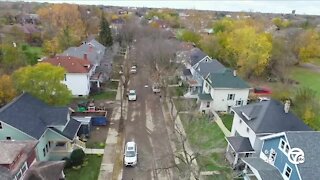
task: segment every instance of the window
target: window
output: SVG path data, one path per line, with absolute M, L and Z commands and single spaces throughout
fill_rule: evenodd
M 48 152 L 48 144 L 46 144 L 46 152 Z
M 248 126 L 246 130 L 249 134 L 250 130 L 249 127 Z
M 285 152 L 288 153 L 289 151 L 289 145 L 286 145 L 285 148 Z
M 286 144 L 284 140 L 282 138 L 280 141 L 280 147 L 283 151 L 284 150 L 285 144 Z
M 11 140 L 11 137 L 6 137 L 7 140 Z
M 2 129 L 2 125 L 0 121 L 0 129 Z
M 207 108 L 211 107 L 210 106 L 210 102 L 208 101 L 206 105 Z
M 45 158 L 46 155 L 46 151 L 44 147 L 43 149 L 43 155 Z
M 283 175 L 284 173 L 285 177 L 287 177 L 289 179 L 291 175 L 292 171 L 292 168 L 291 170 L 290 165 L 289 167 L 287 163 L 284 168 Z
M 49 148 L 51 148 L 51 141 L 49 141 L 49 142 L 48 145 L 49 143 Z
M 67 78 L 65 73 L 64 76 L 64 80 L 67 81 Z
M 16 175 L 16 179 L 19 180 L 20 180 L 20 179 L 22 176 L 22 174 L 20 170 Z
M 235 94 L 228 94 L 227 100 L 234 100 L 235 96 Z
M 236 100 L 236 106 L 240 106 L 243 105 L 243 101 L 242 100 L 238 100 L 237 102 Z
M 205 83 L 205 87 L 208 88 L 208 83 Z
M 21 169 L 23 175 L 26 171 L 27 169 L 27 163 L 25 162 Z
M 289 145 L 283 140 L 285 139 L 280 139 L 279 146 L 279 148 L 283 153 L 288 154 L 289 150 L 290 150 Z
M 242 124 L 242 120 L 240 118 L 239 123 Z

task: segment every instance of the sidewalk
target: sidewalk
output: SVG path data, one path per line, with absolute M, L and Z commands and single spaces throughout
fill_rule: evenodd
M 210 111 L 214 114 L 214 118 L 216 119 L 214 119 L 217 124 L 226 137 L 229 137 L 231 133 L 225 126 L 222 121 L 218 114 L 214 111 Z
M 93 149 L 85 148 L 84 150 L 85 154 L 99 154 L 97 155 L 102 154 L 100 155 L 104 154 L 104 149 Z
M 100 169 L 100 173 L 98 179 L 99 180 L 107 180 L 112 179 L 113 175 L 114 168 L 114 164 L 116 160 L 116 154 L 118 150 L 117 151 L 118 141 L 118 131 L 121 108 L 119 107 L 115 107 L 112 114 L 110 124 L 109 130 L 107 135 L 105 149 L 104 148 L 104 153 Z M 116 100 L 120 100 L 120 86 L 118 86 L 117 94 L 116 96 Z

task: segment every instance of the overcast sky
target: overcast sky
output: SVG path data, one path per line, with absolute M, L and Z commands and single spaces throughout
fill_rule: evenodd
M 227 11 L 246 11 L 259 12 L 282 13 L 291 13 L 292 10 L 296 10 L 296 13 L 299 14 L 320 15 L 320 1 L 310 0 L 305 1 L 285 0 L 287 1 L 279 0 L 271 0 L 267 1 L 263 0 L 244 0 L 240 1 L 236 0 L 229 1 L 219 0 L 213 0 L 209 1 L 201 0 L 187 0 L 170 0 L 168 1 L 162 0 L 102 0 L 25 0 L 27 1 L 31 1 L 57 3 L 63 2 L 80 4 L 103 5 L 121 6 L 130 7 L 150 7 L 165 8 L 190 9 L 208 10 Z

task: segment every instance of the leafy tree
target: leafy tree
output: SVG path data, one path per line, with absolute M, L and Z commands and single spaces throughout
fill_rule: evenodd
M 100 43 L 101 43 L 106 46 L 112 46 L 113 42 L 112 36 L 108 21 L 106 19 L 104 16 L 104 14 L 102 14 L 100 24 L 100 28 L 99 39 Z
M 286 28 L 287 27 L 292 23 L 288 20 L 284 20 L 280 18 L 276 17 L 278 18 L 273 18 L 272 21 L 274 24 L 275 25 L 280 28 Z
M 319 115 L 320 115 L 319 111 L 320 105 L 319 100 L 317 94 L 314 90 L 307 88 L 301 88 L 296 91 L 294 98 L 294 110 L 300 118 L 301 117 L 304 121 L 304 122 L 312 128 L 316 130 L 320 130 L 320 120 Z
M 0 77 L 0 107 L 6 104 L 11 101 L 15 96 L 16 98 L 16 91 L 13 84 L 11 77 L 7 75 L 3 75 L 1 76 Z
M 201 36 L 198 34 L 192 31 L 190 31 L 186 30 L 182 32 L 180 37 L 177 37 L 184 41 L 196 43 L 194 44 L 199 45 L 200 39 L 201 41 Z
M 43 44 L 43 52 L 48 55 L 50 56 L 54 56 L 55 55 L 63 49 L 60 49 L 59 43 L 59 39 L 56 37 L 50 40 L 45 40 Z
M 74 36 L 73 37 L 73 33 L 71 33 L 71 28 L 70 30 L 69 26 L 66 26 L 60 33 L 58 37 L 58 39 L 59 49 L 64 50 L 70 47 L 74 44 L 75 44 L 76 40 Z
M 229 18 L 225 18 L 221 20 L 216 22 L 213 26 L 214 33 L 217 34 L 222 32 L 226 32 L 232 30 L 234 27 L 234 20 L 233 20 Z
M 295 49 L 298 55 L 300 63 L 301 62 L 307 62 L 311 60 L 313 58 L 319 58 L 320 56 L 320 36 L 318 32 L 314 30 L 307 30 L 300 34 L 297 39 L 295 45 L 296 43 L 296 47 Z
M 69 103 L 72 97 L 70 90 L 67 89 L 66 85 L 62 84 L 62 80 L 64 79 L 65 71 L 62 67 L 57 67 L 52 65 L 48 63 L 39 63 L 34 66 L 29 66 L 21 68 L 13 73 L 13 79 L 16 87 L 18 91 L 23 91 L 27 92 L 49 104 L 56 105 L 65 105 Z
M 24 66 L 28 63 L 26 63 L 24 54 L 21 49 L 16 46 L 15 48 L 13 44 L 1 44 L 0 47 L 0 61 L 2 68 L 2 70 L 6 73 L 12 73 L 12 72 L 20 67 Z

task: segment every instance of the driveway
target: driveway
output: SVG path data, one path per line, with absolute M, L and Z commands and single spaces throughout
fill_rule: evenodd
M 123 180 L 148 180 L 157 179 L 162 180 L 171 179 L 175 179 L 172 174 L 172 169 L 165 169 L 168 167 L 172 166 L 174 161 L 173 154 L 170 144 L 163 113 L 161 107 L 159 94 L 155 95 L 151 89 L 151 85 L 148 81 L 149 74 L 142 70 L 145 68 L 142 64 L 138 64 L 137 74 L 131 76 L 129 87 L 131 89 L 135 89 L 137 93 L 137 101 L 128 103 L 128 116 L 125 125 L 125 142 L 133 140 L 137 143 L 138 151 L 138 164 L 134 167 L 123 167 Z M 147 83 L 149 87 L 144 87 Z

